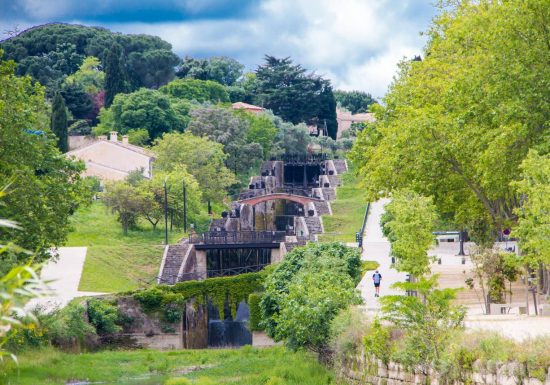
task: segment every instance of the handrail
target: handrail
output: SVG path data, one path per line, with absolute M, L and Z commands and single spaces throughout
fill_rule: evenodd
M 189 243 L 194 244 L 232 244 L 255 243 L 279 243 L 285 241 L 286 231 L 209 231 L 204 233 L 189 236 Z
M 366 227 L 367 220 L 370 209 L 370 202 L 367 204 L 363 220 L 362 226 L 360 231 L 359 236 L 357 240 L 360 248 L 361 246 L 362 248 L 362 242 Z

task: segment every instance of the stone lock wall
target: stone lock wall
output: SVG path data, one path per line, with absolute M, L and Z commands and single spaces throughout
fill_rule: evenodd
M 495 366 L 492 370 L 476 365 L 473 372 L 462 373 L 463 380 L 449 380 L 438 373 L 433 371 L 428 375 L 411 371 L 397 363 L 391 362 L 386 365 L 381 360 L 369 358 L 364 356 L 355 356 L 341 364 L 340 375 L 352 384 L 361 385 L 423 385 L 427 384 L 434 385 L 550 385 L 550 367 L 547 372 L 544 382 L 537 378 L 526 378 L 521 375 L 524 371 L 519 363 L 508 363 Z

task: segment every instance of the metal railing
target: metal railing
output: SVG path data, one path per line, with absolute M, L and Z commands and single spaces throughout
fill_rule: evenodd
M 370 209 L 370 202 L 368 202 L 366 207 L 365 214 L 364 214 L 362 226 L 360 232 L 356 234 L 356 239 L 359 247 L 362 247 L 363 239 L 366 227 L 367 220 Z
M 210 231 L 201 234 L 189 236 L 189 243 L 194 244 L 251 244 L 274 243 L 279 243 L 285 241 L 286 231 Z
M 203 280 L 209 278 L 235 275 L 254 272 L 257 272 L 271 264 L 267 263 L 266 264 L 262 264 L 229 268 L 221 269 L 215 269 L 203 271 L 190 272 L 184 273 L 180 275 L 172 275 L 164 278 L 160 277 L 154 278 L 157 279 L 159 284 L 173 284 L 178 282 L 196 280 Z

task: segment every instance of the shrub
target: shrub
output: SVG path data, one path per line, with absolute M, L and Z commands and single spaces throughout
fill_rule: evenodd
M 119 315 L 118 307 L 104 300 L 96 299 L 88 300 L 88 315 L 90 323 L 94 325 L 98 334 L 111 334 L 119 332 L 122 328 L 118 325 Z
M 393 348 L 392 347 L 390 329 L 382 325 L 379 319 L 375 318 L 369 331 L 365 336 L 363 340 L 363 344 L 365 349 L 365 352 L 374 356 L 381 360 L 387 365 L 390 360 Z
M 359 309 L 355 307 L 350 307 L 341 311 L 333 320 L 331 324 L 331 346 L 335 356 L 336 361 L 344 362 L 349 358 L 359 353 L 360 348 L 363 342 L 363 335 L 370 325 L 367 317 L 363 315 Z
M 260 307 L 261 295 L 260 293 L 253 293 L 249 295 L 248 301 L 249 311 L 250 311 L 249 326 L 251 331 L 260 331 L 265 329 L 260 325 L 261 321 L 261 311 Z
M 43 327 L 47 328 L 52 344 L 62 348 L 69 349 L 75 348 L 80 349 L 85 342 L 87 338 L 94 336 L 96 332 L 95 328 L 86 322 L 85 315 L 86 309 L 79 303 L 69 303 L 67 306 L 60 310 L 54 312 L 42 323 Z

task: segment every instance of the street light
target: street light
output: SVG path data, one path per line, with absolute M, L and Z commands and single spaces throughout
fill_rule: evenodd
M 168 203 L 167 184 L 167 180 L 165 177 L 163 186 L 164 188 L 164 203 L 165 231 L 165 245 L 168 245 Z

